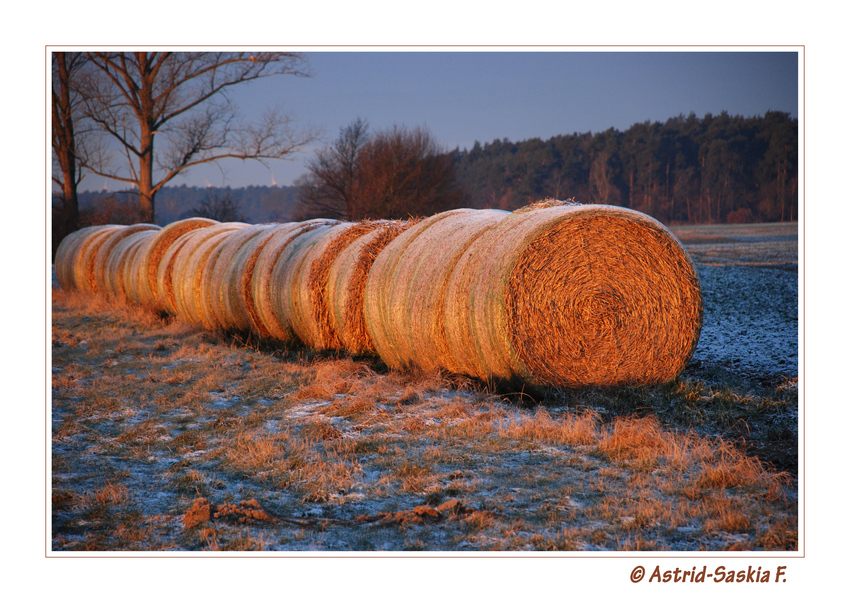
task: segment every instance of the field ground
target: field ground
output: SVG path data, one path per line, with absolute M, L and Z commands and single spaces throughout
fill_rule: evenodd
M 676 382 L 656 387 L 514 393 L 450 375 L 390 372 L 377 360 L 266 346 L 222 334 L 211 333 L 134 308 L 59 290 L 53 290 L 51 435 L 52 439 L 51 551 L 427 551 L 796 550 L 798 546 L 797 235 L 796 224 L 674 228 L 697 264 L 705 301 L 704 329 L 692 362 Z

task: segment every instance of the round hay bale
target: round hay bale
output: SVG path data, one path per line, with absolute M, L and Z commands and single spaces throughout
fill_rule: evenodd
M 380 221 L 362 221 L 354 224 L 341 224 L 329 230 L 306 255 L 303 261 L 304 269 L 296 274 L 292 292 L 300 297 L 304 315 L 303 320 L 306 326 L 305 334 L 309 339 L 306 343 L 315 349 L 332 349 L 341 350 L 345 347 L 335 321 L 331 315 L 331 295 L 329 289 L 329 278 L 332 265 L 342 252 L 356 241 L 373 232 L 382 229 L 385 223 Z
M 89 293 L 96 293 L 96 288 L 94 281 L 94 264 L 97 253 L 108 237 L 124 228 L 123 226 L 115 225 L 109 225 L 93 233 L 85 238 L 81 243 L 77 251 L 76 260 L 74 264 L 74 281 L 77 289 Z
M 145 229 L 134 232 L 121 239 L 109 253 L 105 263 L 104 272 L 104 291 L 110 297 L 125 301 L 129 301 L 125 288 L 125 266 L 127 261 L 150 237 L 154 236 L 155 232 L 159 227 L 152 229 Z
M 182 301 L 184 308 L 184 316 L 187 321 L 211 329 L 215 326 L 209 319 L 207 301 L 207 283 L 209 279 L 209 275 L 222 246 L 233 232 L 240 229 L 230 229 L 216 233 L 198 245 L 186 260 L 181 279 L 182 293 Z
M 250 296 L 254 303 L 246 305 L 246 309 L 253 307 L 253 312 L 248 311 L 252 331 L 262 338 L 288 343 L 295 341 L 295 336 L 289 324 L 281 320 L 275 310 L 272 295 L 280 286 L 279 282 L 273 279 L 272 273 L 278 261 L 294 239 L 300 235 L 320 227 L 337 224 L 335 220 L 318 219 L 299 223 L 288 224 L 276 231 L 266 243 L 257 256 L 251 277 Z
M 369 272 L 364 292 L 363 312 L 367 329 L 376 351 L 388 366 L 400 368 L 409 363 L 409 353 L 400 350 L 403 343 L 397 340 L 399 330 L 410 318 L 411 313 L 417 310 L 403 306 L 403 289 L 407 284 L 396 279 L 396 271 L 408 248 L 424 233 L 441 221 L 457 216 L 470 216 L 475 214 L 477 210 L 467 209 L 458 209 L 437 214 L 421 221 L 412 226 L 399 235 L 382 250 L 375 259 Z
M 252 282 L 257 261 L 265 246 L 282 233 L 289 233 L 301 226 L 296 223 L 273 224 L 257 236 L 252 238 L 243 245 L 230 263 L 230 273 L 225 280 L 229 288 L 228 293 L 224 296 L 225 308 L 225 314 L 233 328 L 240 331 L 251 331 L 264 338 L 268 338 L 268 333 L 260 334 L 260 329 L 255 326 L 259 320 L 257 316 L 253 297 Z
M 123 266 L 123 282 L 124 294 L 127 301 L 134 304 L 142 304 L 139 290 L 140 286 L 140 281 L 143 275 L 142 271 L 139 268 L 139 259 L 160 231 L 151 230 L 142 232 L 147 236 L 138 239 L 139 243 L 128 250 Z
M 473 242 L 508 216 L 509 212 L 498 210 L 479 210 L 454 214 L 432 224 L 407 246 L 395 267 L 386 291 L 387 303 L 396 311 L 403 310 L 406 316 L 405 320 L 395 320 L 387 327 L 395 343 L 394 356 L 396 369 L 406 365 L 417 365 L 426 370 L 445 369 L 456 373 L 458 368 L 453 365 L 445 335 L 444 300 L 448 280 L 461 256 Z
M 520 379 L 534 384 L 564 387 L 654 384 L 670 381 L 680 374 L 696 347 L 702 322 L 702 301 L 698 277 L 689 256 L 676 238 L 661 223 L 639 212 L 617 207 L 561 205 L 511 214 L 472 243 L 456 265 L 447 285 L 445 300 L 445 326 L 450 352 L 460 372 L 484 379 Z
M 99 293 L 104 293 L 106 285 L 106 266 L 109 255 L 116 245 L 125 238 L 137 232 L 148 230 L 158 230 L 161 228 L 153 224 L 139 223 L 125 226 L 112 234 L 100 245 L 95 257 L 92 270 L 92 287 L 94 292 Z
M 236 222 L 217 224 L 185 233 L 180 237 L 185 239 L 174 254 L 173 262 L 171 262 L 170 282 L 171 301 L 178 316 L 187 316 L 189 312 L 186 307 L 188 303 L 194 303 L 183 298 L 186 290 L 184 280 L 194 278 L 194 272 L 187 270 L 187 265 L 201 244 L 217 234 L 243 228 L 247 224 Z M 167 292 L 169 288 L 167 281 L 168 273 L 164 273 L 161 280 L 158 275 L 158 286 Z M 177 245 L 178 241 L 168 250 L 170 251 Z M 161 266 L 167 261 L 164 256 Z
M 60 287 L 67 290 L 76 288 L 74 273 L 74 269 L 77 259 L 79 248 L 85 242 L 89 236 L 113 225 L 95 225 L 82 228 L 67 235 L 60 243 L 57 249 L 54 259 L 54 263 L 57 281 Z
M 270 298 L 273 312 L 281 324 L 287 325 L 301 342 L 308 346 L 314 346 L 321 338 L 314 320 L 313 303 L 311 299 L 312 290 L 310 281 L 311 263 L 327 247 L 328 243 L 351 227 L 352 223 L 338 223 L 331 225 L 322 225 L 300 234 L 290 242 L 275 264 L 271 273 L 271 282 L 274 286 L 270 288 Z
M 392 241 L 414 223 L 404 221 L 382 221 L 376 229 L 358 238 L 342 250 L 329 269 L 327 294 L 331 319 L 344 348 L 351 354 L 375 353 L 375 348 L 367 329 L 363 311 L 364 295 L 368 274 L 378 254 Z
M 260 224 L 247 226 L 236 232 L 232 232 L 228 238 L 222 245 L 216 256 L 215 263 L 210 268 L 207 300 L 210 320 L 219 328 L 227 330 L 239 328 L 235 325 L 231 309 L 233 304 L 229 298 L 234 289 L 230 282 L 234 276 L 235 269 L 234 265 L 239 252 L 244 245 L 275 226 L 274 224 Z
M 143 252 L 137 259 L 136 269 L 140 272 L 137 293 L 140 304 L 149 305 L 158 310 L 164 309 L 162 302 L 158 299 L 157 290 L 157 276 L 159 269 L 159 263 L 171 244 L 184 233 L 200 228 L 208 227 L 220 223 L 206 218 L 195 217 L 177 221 L 162 228 L 154 238 L 150 240 Z

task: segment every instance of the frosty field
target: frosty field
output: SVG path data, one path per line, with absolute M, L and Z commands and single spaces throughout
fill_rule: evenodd
M 796 224 L 674 227 L 697 265 L 705 304 L 703 328 L 695 355 L 679 380 L 657 387 L 510 392 L 452 375 L 389 371 L 376 359 L 272 347 L 204 331 L 133 308 L 54 289 L 52 310 L 51 489 L 49 501 L 50 551 L 206 551 L 430 551 L 797 550 L 798 265 Z

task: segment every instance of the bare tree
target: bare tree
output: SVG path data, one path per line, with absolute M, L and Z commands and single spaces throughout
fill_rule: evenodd
M 60 203 L 56 217 L 61 223 L 62 229 L 70 231 L 76 229 L 79 218 L 79 205 L 77 195 L 77 188 L 83 177 L 82 166 L 85 162 L 85 131 L 80 129 L 81 122 L 84 118 L 81 113 L 81 99 L 75 85 L 81 72 L 86 67 L 86 55 L 82 53 L 54 52 L 51 57 L 52 68 L 52 151 L 54 166 L 52 180 L 61 189 L 57 196 Z
M 300 201 L 306 212 L 305 217 L 325 217 L 337 219 L 344 219 L 352 215 L 356 201 L 355 196 L 359 177 L 358 168 L 358 156 L 361 149 L 368 141 L 368 122 L 359 118 L 341 130 L 338 139 L 329 147 L 319 150 L 307 164 L 309 175 L 295 183 L 300 187 Z
M 330 217 L 349 220 L 387 218 L 391 219 L 426 215 L 468 204 L 468 197 L 455 181 L 454 162 L 451 156 L 441 150 L 427 130 L 420 128 L 409 130 L 397 127 L 368 136 L 365 122 L 359 119 L 343 130 L 334 145 L 317 153 L 313 161 L 308 164 L 309 174 L 301 184 L 300 201 L 302 205 L 301 217 Z
M 216 193 L 202 200 L 198 207 L 193 208 L 190 213 L 194 216 L 207 218 L 223 222 L 246 222 L 247 219 L 241 212 L 239 201 L 231 193 L 227 192 L 222 194 Z
M 290 119 L 275 110 L 269 111 L 258 124 L 242 124 L 226 94 L 229 87 L 261 78 L 277 75 L 307 76 L 303 57 L 298 53 L 202 52 L 181 53 L 163 52 L 123 52 L 119 53 L 87 53 L 94 75 L 86 82 L 85 95 L 87 113 L 108 141 L 114 142 L 123 158 L 118 163 L 104 144 L 84 166 L 98 175 L 132 184 L 138 188 L 141 220 L 153 222 L 155 215 L 155 194 L 167 183 L 180 173 L 194 166 L 230 158 L 259 160 L 283 158 L 315 138 L 310 132 L 296 133 Z M 166 142 L 160 151 L 154 143 L 159 134 Z

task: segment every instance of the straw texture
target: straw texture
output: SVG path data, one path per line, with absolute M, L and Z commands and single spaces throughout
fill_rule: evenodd
M 234 230 L 224 230 L 213 235 L 197 246 L 194 252 L 187 261 L 183 274 L 182 283 L 183 303 L 185 307 L 185 318 L 190 322 L 204 326 L 209 329 L 214 329 L 216 325 L 210 316 L 209 301 L 210 296 L 209 287 L 213 267 L 222 247 L 227 241 Z
M 161 228 L 153 224 L 142 223 L 122 227 L 107 237 L 96 253 L 92 269 L 92 293 L 98 293 L 105 292 L 107 273 L 106 274 L 107 260 L 111 252 L 120 241 L 134 233 L 146 230 L 158 230 Z
M 194 299 L 186 299 L 185 295 L 193 295 L 195 290 L 191 287 L 187 287 L 185 281 L 194 278 L 197 262 L 194 263 L 192 268 L 187 270 L 190 261 L 201 245 L 215 235 L 243 228 L 247 224 L 236 222 L 215 224 L 205 228 L 197 229 L 180 236 L 186 238 L 176 251 L 171 268 L 171 285 L 172 301 L 177 315 L 185 317 L 189 316 L 187 305 L 194 305 Z M 168 275 L 164 275 L 162 286 L 167 290 L 167 285 L 164 281 Z M 176 241 L 172 248 L 177 246 L 178 242 Z M 161 282 L 158 278 L 158 288 Z
M 82 242 L 78 250 L 74 267 L 74 279 L 76 287 L 80 290 L 89 293 L 96 293 L 96 286 L 94 280 L 94 266 L 96 257 L 98 252 L 109 236 L 123 229 L 124 226 L 114 225 L 112 226 L 107 226 L 93 233 Z
M 293 241 L 303 234 L 319 228 L 324 228 L 338 223 L 337 221 L 319 219 L 298 223 L 287 224 L 275 231 L 257 255 L 251 277 L 250 306 L 246 301 L 251 328 L 259 337 L 289 343 L 295 341 L 296 337 L 288 320 L 282 317 L 275 306 L 275 302 L 280 296 L 281 276 L 273 276 L 277 263 L 284 257 Z
M 273 313 L 282 324 L 288 325 L 299 341 L 308 346 L 313 346 L 321 337 L 314 319 L 313 304 L 310 287 L 308 282 L 312 259 L 318 256 L 332 238 L 340 234 L 350 227 L 351 223 L 339 223 L 331 225 L 322 225 L 298 235 L 290 242 L 273 267 L 270 278 L 274 286 L 270 288 L 270 299 Z
M 376 353 L 375 347 L 367 328 L 363 310 L 366 282 L 371 268 L 378 254 L 399 235 L 412 225 L 412 222 L 396 221 L 381 221 L 376 229 L 354 240 L 340 252 L 329 268 L 327 282 L 327 296 L 330 316 L 335 330 L 344 348 L 352 354 Z
M 670 231 L 648 215 L 618 207 L 545 200 L 514 212 L 462 209 L 440 213 L 418 222 L 313 220 L 300 223 L 251 225 L 199 219 L 182 220 L 164 228 L 148 225 L 90 227 L 71 234 L 57 248 L 55 267 L 58 284 L 162 309 L 208 329 L 250 331 L 262 338 L 288 344 L 298 340 L 315 349 L 343 349 L 353 354 L 376 353 L 392 369 L 413 366 L 462 374 L 485 380 L 518 380 L 537 385 L 567 387 L 654 384 L 670 381 L 680 374 L 696 348 L 702 324 L 702 300 L 699 282 L 691 258 Z
M 162 303 L 157 294 L 157 276 L 159 269 L 159 264 L 171 244 L 183 234 L 195 229 L 208 227 L 218 223 L 217 221 L 204 218 L 190 218 L 174 222 L 162 228 L 157 235 L 150 240 L 141 254 L 137 256 L 135 267 L 138 273 L 137 293 L 138 303 L 160 309 L 164 309 Z
M 115 225 L 96 225 L 80 229 L 66 236 L 58 246 L 54 259 L 54 265 L 57 281 L 62 289 L 74 289 L 78 287 L 75 278 L 75 266 L 78 258 L 80 247 L 85 244 L 89 237 L 101 231 Z
M 306 255 L 303 264 L 305 268 L 296 275 L 293 291 L 300 296 L 304 309 L 304 320 L 308 328 L 306 344 L 317 349 L 344 349 L 344 344 L 331 313 L 332 302 L 330 297 L 329 280 L 331 266 L 344 250 L 357 240 L 383 227 L 384 223 L 377 221 L 365 221 L 352 224 L 341 224 L 329 230 Z
M 562 386 L 649 384 L 667 382 L 680 374 L 696 347 L 701 327 L 702 301 L 698 278 L 690 258 L 676 238 L 659 222 L 641 213 L 617 207 L 567 205 L 512 214 L 476 240 L 458 261 L 447 287 L 444 313 L 457 319 L 447 323 L 447 342 L 461 372 L 484 379 L 509 379 L 517 377 L 536 384 Z
M 368 287 L 380 286 L 379 290 L 370 291 L 372 299 L 380 299 L 386 308 L 387 324 L 380 326 L 380 332 L 386 335 L 376 339 L 376 350 L 393 369 L 415 364 L 427 370 L 441 369 L 454 370 L 444 331 L 443 301 L 447 282 L 458 260 L 472 242 L 507 216 L 508 212 L 496 210 L 463 210 L 448 213 L 439 220 L 426 221 L 414 231 L 415 237 L 400 236 L 386 248 L 379 259 L 392 260 L 374 266 Z
M 400 281 L 397 277 L 400 264 L 404 265 L 407 250 L 424 233 L 441 221 L 455 217 L 475 215 L 476 210 L 468 209 L 458 209 L 434 215 L 412 226 L 393 240 L 376 258 L 370 270 L 365 289 L 363 309 L 365 322 L 371 339 L 377 352 L 387 365 L 393 367 L 403 367 L 411 361 L 404 342 L 399 340 L 401 326 L 410 319 L 410 313 L 417 310 L 404 306 L 403 299 L 406 286 L 422 286 L 422 283 L 413 284 Z
M 129 301 L 125 286 L 125 266 L 128 258 L 151 237 L 154 236 L 159 227 L 152 229 L 142 229 L 132 233 L 121 239 L 109 253 L 107 257 L 104 272 L 104 291 L 107 296 L 124 301 Z

